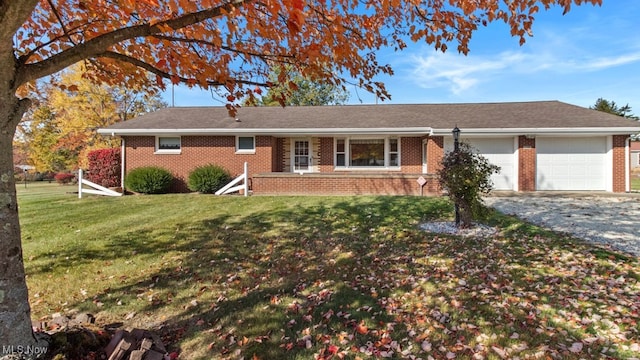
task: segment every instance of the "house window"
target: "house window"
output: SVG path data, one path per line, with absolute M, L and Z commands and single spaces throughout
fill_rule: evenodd
M 335 154 L 335 163 L 337 168 L 360 168 L 364 169 L 397 168 L 400 164 L 399 160 L 400 154 L 399 143 L 397 138 L 341 138 L 336 139 Z
M 389 139 L 389 166 L 394 167 L 400 166 L 399 165 L 399 158 L 398 143 L 398 139 Z
M 236 139 L 236 153 L 255 153 L 255 137 L 251 136 L 238 136 Z
M 181 137 L 162 137 L 158 136 L 156 139 L 156 153 L 180 153 L 181 149 Z
M 340 167 L 344 167 L 345 165 L 346 154 L 345 147 L 345 139 L 337 139 L 336 144 L 336 166 Z

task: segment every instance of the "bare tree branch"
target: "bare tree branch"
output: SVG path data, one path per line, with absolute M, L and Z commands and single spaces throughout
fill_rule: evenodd
M 70 34 L 67 29 L 65 24 L 59 14 L 57 10 L 51 0 L 47 0 L 48 3 L 51 8 L 53 13 L 58 21 L 64 34 L 72 44 L 76 45 Z

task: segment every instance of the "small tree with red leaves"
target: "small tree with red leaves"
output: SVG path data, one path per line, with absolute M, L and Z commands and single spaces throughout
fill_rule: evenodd
M 88 180 L 105 187 L 118 187 L 121 183 L 121 150 L 118 148 L 111 148 L 107 149 L 100 149 L 89 152 L 88 157 L 88 172 L 87 176 Z

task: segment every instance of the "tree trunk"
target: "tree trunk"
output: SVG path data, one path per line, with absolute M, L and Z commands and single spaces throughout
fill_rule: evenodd
M 33 332 L 32 327 L 23 259 L 14 173 L 12 142 L 17 126 L 29 104 L 28 100 L 18 100 L 11 89 L 0 89 L 0 357 L 13 354 L 28 358 L 43 350 L 38 344 Z

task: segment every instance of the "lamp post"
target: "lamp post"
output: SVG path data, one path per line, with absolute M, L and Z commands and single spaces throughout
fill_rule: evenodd
M 452 133 L 454 141 L 454 151 L 456 162 L 456 166 L 458 161 L 459 143 L 459 136 L 461 131 L 456 125 L 452 131 Z M 454 199 L 455 219 L 455 223 L 456 227 L 460 227 L 460 212 L 459 205 L 456 197 Z

